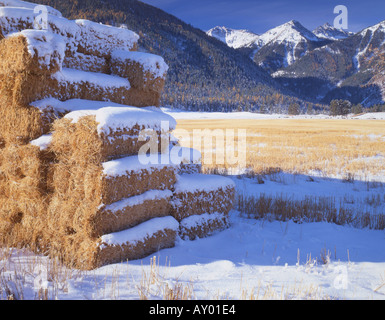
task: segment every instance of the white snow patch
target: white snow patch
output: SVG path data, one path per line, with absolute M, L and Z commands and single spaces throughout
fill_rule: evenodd
M 105 211 L 114 213 L 115 212 L 120 211 L 127 207 L 132 207 L 143 204 L 146 201 L 148 201 L 164 199 L 170 198 L 173 194 L 170 190 L 151 190 L 139 195 L 135 196 L 121 200 L 112 204 L 105 206 Z
M 0 6 L 9 7 L 18 7 L 23 8 L 30 9 L 34 10 L 38 5 L 39 4 L 18 0 L 0 0 Z M 44 5 L 44 6 L 47 10 L 47 12 L 51 15 L 59 17 L 62 17 L 62 13 L 57 10 L 49 6 Z
M 44 63 L 48 67 L 54 58 L 57 65 L 61 66 L 63 62 L 65 55 L 65 42 L 62 36 L 54 34 L 46 30 L 23 30 L 23 31 L 10 34 L 6 37 L 11 37 L 24 36 L 27 41 L 27 48 L 32 58 L 33 57 L 37 56 L 40 62 Z
M 185 175 L 180 175 L 178 180 L 174 187 L 176 192 L 190 192 L 192 193 L 202 191 L 210 192 L 211 191 L 215 191 L 221 188 L 224 190 L 228 187 L 235 187 L 234 182 L 230 179 L 226 177 L 216 175 L 188 174 L 183 174 Z
M 146 129 L 160 130 L 165 129 L 174 130 L 176 126 L 176 122 L 174 118 L 162 112 L 153 111 L 150 109 L 139 108 L 130 106 L 112 106 L 94 110 L 84 110 L 74 111 L 66 115 L 65 118 L 72 119 L 73 124 L 83 117 L 93 115 L 95 119 L 98 124 L 97 128 L 99 133 L 103 133 L 107 135 L 119 128 L 131 128 L 137 125 L 142 126 Z
M 108 161 L 103 163 L 103 173 L 107 176 L 113 177 L 116 176 L 120 176 L 129 174 L 133 172 L 136 173 L 145 170 L 149 171 L 151 173 L 152 170 L 160 169 L 171 166 L 177 168 L 181 163 L 175 164 L 169 161 L 161 161 L 165 159 L 161 156 L 165 156 L 169 159 L 167 154 L 164 155 L 158 154 L 157 154 L 151 156 L 156 157 L 156 163 L 144 163 L 142 158 L 138 155 L 130 156 L 125 158 Z
M 89 83 L 106 89 L 113 88 L 125 87 L 128 89 L 130 88 L 130 84 L 128 80 L 124 78 L 118 76 L 99 73 L 93 72 L 84 71 L 73 69 L 63 68 L 62 70 L 54 74 L 52 77 L 60 82 L 77 83 L 77 84 L 82 83 Z
M 45 134 L 47 135 L 42 135 L 42 136 L 36 139 L 31 141 L 30 144 L 32 145 L 37 146 L 41 149 L 39 150 L 46 150 L 50 145 L 52 141 L 52 134 Z
M 174 217 L 169 216 L 167 217 L 155 218 L 140 224 L 140 225 L 134 227 L 123 231 L 104 235 L 101 238 L 101 249 L 105 246 L 115 246 L 127 244 L 135 244 L 141 241 L 145 242 L 149 238 L 159 231 L 163 231 L 167 229 L 175 231 L 179 231 L 179 223 Z
M 117 60 L 122 61 L 128 60 L 139 63 L 143 67 L 144 71 L 148 71 L 156 77 L 160 77 L 163 78 L 168 70 L 168 66 L 165 62 L 163 58 L 160 56 L 148 53 L 133 51 L 116 50 L 112 52 L 111 57 L 113 60 Z

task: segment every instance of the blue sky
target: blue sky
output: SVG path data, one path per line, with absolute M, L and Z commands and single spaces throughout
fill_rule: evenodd
M 291 20 L 298 20 L 306 27 L 311 30 L 327 22 L 333 25 L 334 18 L 338 15 L 333 13 L 334 7 L 338 5 L 345 5 L 348 9 L 348 31 L 356 32 L 381 21 L 385 20 L 385 0 L 346 0 L 342 1 L 328 0 L 232 0 L 140 0 L 143 2 L 150 4 L 176 16 L 186 22 L 205 31 L 217 25 L 238 29 L 247 29 L 256 33 L 260 34 L 276 26 Z

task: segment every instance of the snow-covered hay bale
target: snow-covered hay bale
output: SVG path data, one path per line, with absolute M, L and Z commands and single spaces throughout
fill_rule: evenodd
M 99 101 L 109 101 L 120 104 L 126 105 L 130 105 L 138 107 L 155 106 L 159 106 L 159 94 L 155 92 L 148 93 L 143 90 L 132 88 L 128 80 L 117 76 L 64 68 L 61 70 L 51 75 L 39 74 L 35 74 L 27 71 L 23 72 L 4 74 L 0 74 L 0 92 L 7 99 L 8 103 L 20 105 L 28 105 L 35 101 L 47 98 L 56 98 L 62 101 L 73 99 L 81 99 Z
M 83 19 L 79 19 L 74 21 L 80 30 L 80 39 L 78 47 L 78 52 L 85 54 L 97 56 L 99 57 L 110 58 L 112 52 L 115 50 L 133 51 L 137 49 L 137 41 L 139 40 L 139 36 L 131 30 L 109 26 Z
M 147 192 L 151 191 L 150 195 L 157 194 L 161 191 L 171 190 L 175 183 L 178 169 L 176 165 L 146 164 L 141 164 L 136 155 L 129 157 L 97 164 L 82 162 L 69 162 L 59 161 L 54 167 L 53 181 L 54 193 L 50 203 L 49 212 L 49 221 L 53 223 L 50 227 L 54 230 L 59 230 L 64 234 L 76 233 L 85 235 L 94 233 L 98 230 L 108 229 L 114 225 L 118 227 L 138 221 L 157 214 L 157 208 L 153 207 L 156 203 L 160 206 L 158 214 L 164 215 L 170 206 L 158 197 L 153 197 L 151 201 L 145 201 L 133 210 L 132 205 L 141 201 L 149 196 Z M 115 206 L 117 217 L 99 217 L 104 213 L 108 214 Z M 132 218 L 121 217 L 127 212 L 131 212 L 138 210 Z M 143 213 L 143 217 L 134 217 L 141 212 Z M 94 225 L 98 221 L 107 225 Z M 155 212 L 148 212 L 154 208 Z M 128 206 L 124 207 L 125 202 Z M 163 195 L 168 193 L 164 191 Z
M 47 98 L 55 98 L 62 101 L 73 99 L 79 99 L 99 101 L 108 101 L 124 105 L 129 105 L 139 107 L 154 106 L 158 106 L 160 97 L 158 93 L 154 92 L 149 92 L 131 87 L 128 80 L 117 76 L 64 68 L 52 75 L 34 74 L 27 72 L 23 72 L 4 75 L 0 74 L 1 88 L 1 93 L 7 97 L 9 102 L 20 105 L 27 105 L 35 101 Z
M 180 175 L 178 181 L 174 187 L 174 195 L 171 202 L 172 208 L 171 213 L 179 222 L 186 218 L 195 215 L 218 213 L 227 214 L 232 209 L 235 193 L 235 187 L 233 182 L 231 179 L 224 177 L 215 175 L 193 174 L 187 174 L 183 175 Z
M 0 62 L 0 74 L 4 74 L 26 72 L 36 74 L 53 74 L 61 69 L 65 54 L 65 43 L 63 38 L 50 32 L 43 30 L 24 30 L 20 32 L 12 34 L 0 42 L 0 54 L 2 58 Z
M 11 144 L 17 144 L 22 145 L 28 143 L 32 140 L 36 139 L 43 135 L 48 134 L 51 130 L 51 126 L 54 120 L 63 115 L 61 115 L 51 108 L 40 109 L 30 105 L 21 105 L 10 103 L 4 97 L 0 97 L 0 117 L 3 121 L 0 121 L 0 130 L 2 143 L 3 147 L 6 143 Z
M 52 11 L 48 9 L 48 22 L 47 26 L 38 26 L 41 27 L 47 27 L 48 31 L 62 36 L 65 38 L 67 54 L 73 54 L 77 52 L 100 57 L 109 58 L 113 50 L 136 50 L 139 36 L 131 30 L 104 25 L 90 21 L 81 19 L 77 20 L 69 20 L 62 17 L 60 13 Z M 0 7 L 0 30 L 4 36 L 27 29 L 33 29 L 37 18 L 40 12 L 34 12 L 34 6 L 29 6 L 25 7 Z
M 19 8 L 17 7 L 30 9 L 34 10 L 37 5 L 36 3 L 26 2 L 28 1 L 16 0 L 0 0 L 0 7 L 14 7 Z M 59 17 L 62 17 L 62 14 L 58 10 L 53 8 L 49 6 L 45 6 L 45 9 L 46 7 L 48 13 L 51 15 Z
M 225 229 L 229 226 L 228 215 L 221 213 L 217 213 L 207 214 L 195 215 L 188 217 L 184 219 L 180 222 L 179 235 L 182 239 L 187 240 L 194 240 L 197 238 L 203 238 L 212 235 L 217 232 L 221 231 Z
M 104 206 L 97 213 L 92 224 L 95 228 L 92 232 L 93 236 L 106 234 L 131 228 L 153 218 L 168 216 L 170 211 L 170 206 L 169 202 L 173 193 L 168 190 L 158 191 L 160 190 L 151 190 L 142 194 L 121 200 L 112 204 Z
M 52 218 L 50 227 L 65 236 L 71 234 L 76 234 L 86 238 L 91 237 L 95 238 L 107 234 L 117 232 L 131 228 L 151 219 L 158 217 L 169 216 L 169 203 L 172 193 L 168 190 L 161 191 L 157 190 L 152 190 L 140 195 L 127 198 L 109 205 L 101 205 L 98 209 L 91 200 L 84 200 L 79 203 L 78 209 L 72 206 L 70 211 L 65 211 L 60 214 L 59 210 L 66 210 L 70 207 L 64 201 L 60 201 L 56 196 L 52 201 L 50 213 Z
M 143 258 L 162 249 L 173 247 L 178 233 L 179 223 L 173 218 L 169 216 L 167 217 L 155 218 L 145 222 L 135 227 L 118 232 L 104 235 L 100 237 L 86 237 L 80 236 L 76 233 L 67 235 L 63 237 L 53 237 L 52 247 L 50 251 L 53 256 L 58 257 L 68 266 L 84 270 L 89 270 L 109 264 L 123 262 L 129 260 L 134 260 Z
M 130 90 L 131 86 L 127 79 L 111 75 L 84 71 L 73 69 L 68 69 L 64 68 L 50 77 L 47 89 L 43 92 L 43 96 L 34 98 L 33 101 L 51 97 L 64 101 L 71 99 L 80 99 L 102 101 L 109 101 L 117 103 L 126 104 L 126 102 L 130 101 L 132 94 Z M 144 102 L 147 98 L 143 96 L 138 102 L 139 105 Z
M 176 182 L 177 178 L 176 176 L 178 168 L 175 164 L 141 164 L 137 156 L 133 156 L 125 158 L 111 161 L 103 163 L 103 175 L 102 186 L 104 191 L 102 197 L 103 204 L 110 204 L 119 200 L 133 196 L 142 194 L 147 191 L 152 190 L 170 190 Z
M 202 169 L 201 161 L 202 157 L 201 156 L 201 152 L 198 150 L 190 148 L 178 146 L 174 146 L 172 150 L 173 154 L 177 157 L 181 157 L 181 163 L 179 173 L 180 175 L 187 174 L 197 174 L 201 173 Z
M 94 72 L 101 73 L 110 74 L 110 66 L 107 58 L 90 55 L 82 54 L 83 53 L 76 52 L 76 53 L 68 55 L 64 58 L 63 64 L 63 68 L 74 69 L 84 71 Z
M 112 105 L 113 107 L 107 107 L 96 110 L 89 110 L 75 111 L 68 114 L 62 119 L 57 121 L 54 125 L 53 148 L 60 159 L 65 159 L 74 158 L 78 164 L 81 160 L 88 163 L 100 163 L 112 159 L 138 154 L 142 146 L 148 143 L 148 136 L 157 142 L 156 150 L 161 151 L 161 141 L 163 136 L 167 136 L 168 133 L 176 127 L 176 120 L 160 111 L 154 111 L 150 109 L 142 109 L 134 107 Z M 102 104 L 94 104 L 97 106 Z
M 111 65 L 110 67 L 111 73 L 128 79 L 132 87 L 144 90 L 145 91 L 153 91 L 161 93 L 163 89 L 168 68 L 162 57 L 152 54 L 140 52 L 133 52 L 118 50 L 111 53 Z

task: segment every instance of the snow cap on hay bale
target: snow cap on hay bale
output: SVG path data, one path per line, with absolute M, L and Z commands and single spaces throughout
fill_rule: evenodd
M 118 50 L 112 52 L 110 69 L 112 74 L 115 74 L 128 79 L 133 87 L 147 91 L 151 91 L 162 92 L 164 85 L 168 67 L 163 58 L 159 56 L 152 54 L 140 52 L 133 52 Z
M 184 219 L 180 222 L 179 235 L 181 239 L 188 240 L 194 240 L 197 238 L 203 238 L 225 229 L 229 226 L 228 216 L 222 213 L 217 213 L 207 214 L 195 215 L 188 217 Z
M 87 55 L 77 52 L 70 55 L 67 54 L 63 62 L 63 68 L 74 69 L 84 71 L 101 73 L 110 74 L 110 67 L 108 59 L 91 55 Z
M 147 109 L 141 109 L 134 107 L 115 106 L 113 107 L 107 107 L 96 110 L 91 110 L 75 111 L 68 114 L 62 119 L 55 122 L 54 126 L 53 143 L 53 148 L 58 155 L 59 159 L 65 159 L 74 158 L 77 162 L 98 163 L 112 159 L 120 158 L 125 156 L 138 154 L 141 147 L 148 142 L 143 133 L 150 132 L 156 135 L 158 140 L 162 140 L 162 135 L 166 135 L 175 128 L 176 124 L 175 120 L 171 117 L 159 111 L 155 111 Z
M 75 233 L 61 237 L 54 237 L 51 249 L 50 250 L 52 255 L 60 258 L 62 262 L 69 266 L 84 270 L 91 270 L 109 264 L 123 262 L 129 260 L 134 260 L 143 258 L 161 249 L 174 247 L 179 227 L 179 223 L 173 218 L 169 216 L 167 217 L 155 218 L 145 222 L 135 227 L 122 231 L 105 235 L 95 238 L 86 238 Z
M 171 213 L 179 222 L 186 218 L 193 215 L 198 215 L 206 213 L 218 213 L 228 214 L 232 208 L 235 194 L 235 188 L 234 183 L 231 179 L 215 175 L 193 174 L 187 175 L 180 175 L 178 181 L 174 187 L 174 195 L 171 201 L 172 208 Z
M 112 51 L 117 50 L 135 51 L 137 48 L 137 43 L 140 37 L 134 32 L 127 29 L 114 27 L 82 19 L 79 19 L 74 21 L 80 28 L 80 33 L 81 35 L 78 50 L 80 53 L 98 56 L 106 58 L 110 58 Z

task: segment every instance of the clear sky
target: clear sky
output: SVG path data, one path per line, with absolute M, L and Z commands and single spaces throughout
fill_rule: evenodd
M 276 26 L 291 20 L 297 20 L 307 28 L 312 30 L 328 21 L 332 26 L 334 19 L 337 15 L 333 13 L 334 7 L 338 5 L 345 5 L 348 10 L 348 31 L 356 32 L 385 20 L 385 0 L 284 0 L 166 0 L 140 0 L 143 2 L 150 4 L 163 10 L 171 14 L 192 25 L 205 31 L 215 26 L 224 26 L 236 29 L 247 29 L 256 33 L 260 34 Z

